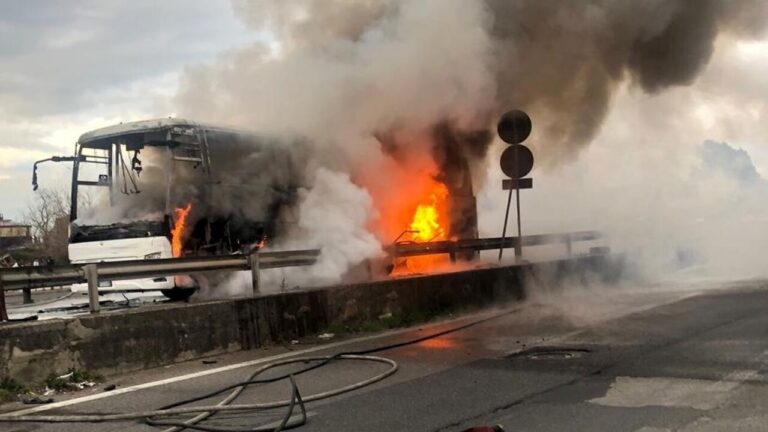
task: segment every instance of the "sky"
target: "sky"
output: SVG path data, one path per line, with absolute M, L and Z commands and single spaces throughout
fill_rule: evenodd
M 0 2 L 0 210 L 5 218 L 19 219 L 32 198 L 31 175 L 33 161 L 53 155 L 71 155 L 78 136 L 88 130 L 121 122 L 174 115 L 172 99 L 178 88 L 179 79 L 187 66 L 215 61 L 219 55 L 264 38 L 264 34 L 248 29 L 234 15 L 229 0 L 194 0 L 82 1 L 33 0 L 21 2 L 9 1 Z M 67 167 L 49 163 L 40 166 L 39 175 L 40 186 L 47 188 L 67 187 Z

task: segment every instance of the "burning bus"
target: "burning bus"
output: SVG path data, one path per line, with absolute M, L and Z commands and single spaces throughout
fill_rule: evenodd
M 118 124 L 88 132 L 79 137 L 73 157 L 55 157 L 48 160 L 72 162 L 70 217 L 69 258 L 74 263 L 179 257 L 183 255 L 226 254 L 261 247 L 281 232 L 280 222 L 290 219 L 279 216 L 295 201 L 302 174 L 297 168 L 298 143 L 289 143 L 239 130 L 203 124 L 187 120 L 169 118 Z M 158 278 L 100 282 L 100 291 L 131 291 L 160 290 L 168 297 L 176 299 L 189 297 L 195 290 L 188 278 Z M 86 284 L 72 286 L 74 291 L 87 290 Z M 83 198 L 95 201 L 98 205 L 84 206 Z M 37 187 L 37 162 L 34 167 L 33 184 Z
M 209 125 L 182 119 L 168 118 L 124 123 L 91 131 L 80 136 L 73 156 L 51 158 L 47 160 L 72 162 L 69 257 L 73 263 L 163 258 L 193 255 L 215 255 L 251 251 L 279 238 L 295 224 L 299 189 L 306 187 L 304 176 L 310 153 L 306 141 L 278 139 L 240 130 Z M 437 125 L 430 133 L 432 170 L 426 174 L 417 174 L 406 168 L 401 169 L 409 178 L 407 191 L 391 187 L 373 191 L 363 175 L 352 173 L 352 181 L 370 191 L 380 218 L 375 232 L 381 244 L 425 242 L 477 238 L 477 217 L 470 164 L 481 159 L 490 140 L 489 132 L 458 133 L 448 125 Z M 188 277 L 101 281 L 100 291 L 133 291 L 160 290 L 169 298 L 184 299 L 195 291 L 195 282 Z M 415 257 L 374 263 L 361 262 L 349 269 L 350 278 L 361 279 L 382 274 L 423 272 L 447 257 Z M 387 134 L 376 137 L 384 153 L 396 158 L 398 151 L 407 145 Z M 86 291 L 86 284 L 73 286 L 73 291 Z M 452 258 L 471 259 L 475 254 L 466 252 L 461 256 Z M 33 184 L 37 187 L 37 162 L 34 167 Z

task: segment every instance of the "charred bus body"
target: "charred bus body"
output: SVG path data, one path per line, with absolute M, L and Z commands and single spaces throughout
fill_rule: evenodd
M 160 119 L 119 124 L 85 133 L 77 141 L 74 157 L 52 158 L 73 161 L 71 193 L 69 257 L 72 262 L 165 258 L 182 255 L 224 254 L 261 246 L 281 232 L 280 221 L 290 220 L 283 213 L 292 207 L 302 177 L 296 159 L 300 143 L 288 143 L 238 130 L 206 125 L 182 119 Z M 169 297 L 186 297 L 194 291 L 177 286 L 179 278 L 158 278 L 149 280 L 103 281 L 100 291 L 161 290 Z M 99 206 L 84 207 L 85 188 L 97 188 Z M 84 286 L 74 286 L 72 290 L 86 290 Z
M 54 157 L 43 161 L 72 162 L 69 257 L 73 263 L 161 258 L 188 255 L 224 254 L 253 249 L 278 238 L 297 220 L 293 214 L 299 189 L 306 186 L 304 176 L 309 154 L 307 144 L 300 140 L 286 141 L 239 130 L 208 125 L 181 119 L 168 118 L 119 124 L 85 133 L 78 139 L 74 156 Z M 433 129 L 433 156 L 438 167 L 434 180 L 446 186 L 450 200 L 446 239 L 477 238 L 477 208 L 472 183 L 471 164 L 482 159 L 490 136 L 486 131 L 460 133 L 442 123 Z M 104 291 L 161 290 L 169 298 L 186 298 L 195 291 L 189 288 L 189 278 L 161 278 L 101 282 L 100 289 Z M 392 268 L 391 257 L 377 262 L 363 262 L 348 271 L 347 279 L 356 280 L 386 275 Z M 377 135 L 383 152 L 397 159 L 397 149 L 408 146 Z M 477 256 L 472 251 L 451 258 L 469 260 Z M 85 190 L 99 191 L 94 205 L 88 205 L 93 199 Z M 73 285 L 73 291 L 87 291 L 87 285 Z M 393 240 L 381 238 L 382 245 Z M 33 180 L 36 188 L 36 162 Z M 392 189 L 393 195 L 404 192 Z

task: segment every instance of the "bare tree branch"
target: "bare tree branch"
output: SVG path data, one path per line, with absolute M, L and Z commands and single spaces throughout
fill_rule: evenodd
M 26 223 L 32 226 L 32 232 L 33 238 L 42 255 L 49 256 L 59 261 L 67 258 L 68 229 L 64 229 L 68 220 L 69 206 L 69 195 L 65 190 L 42 189 L 37 192 L 33 201 L 29 203 L 23 217 Z

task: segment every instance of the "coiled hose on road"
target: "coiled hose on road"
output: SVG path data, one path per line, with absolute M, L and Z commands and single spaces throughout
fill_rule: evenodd
M 172 426 L 162 432 L 177 432 L 183 429 L 191 429 L 209 432 L 255 432 L 280 431 L 295 428 L 305 424 L 307 420 L 305 403 L 325 399 L 362 388 L 382 380 L 395 373 L 399 365 L 393 360 L 371 354 L 411 345 L 452 333 L 513 313 L 516 310 L 509 310 L 442 331 L 407 341 L 376 347 L 371 349 L 338 353 L 328 356 L 301 357 L 277 361 L 263 366 L 254 371 L 247 380 L 192 398 L 179 401 L 156 410 L 116 413 L 15 416 L 11 413 L 0 416 L 0 422 L 76 423 L 97 423 L 143 419 L 148 424 L 154 426 Z M 345 360 L 376 362 L 391 366 L 386 371 L 365 380 L 346 386 L 302 398 L 294 377 L 320 368 L 332 362 Z M 263 411 L 287 407 L 286 412 L 278 426 L 247 428 L 209 426 L 198 423 L 219 412 L 250 411 Z M 243 404 L 232 404 L 249 385 L 273 383 L 287 379 L 291 387 L 291 397 L 287 400 L 263 403 Z M 267 379 L 256 379 L 259 375 L 273 368 L 298 363 L 314 363 L 302 369 Z M 182 406 L 222 394 L 229 390 L 233 391 L 216 405 L 208 406 L 182 407 Z M 198 413 L 195 417 L 182 421 L 158 419 L 162 417 Z M 300 410 L 301 418 L 291 421 L 297 404 Z

